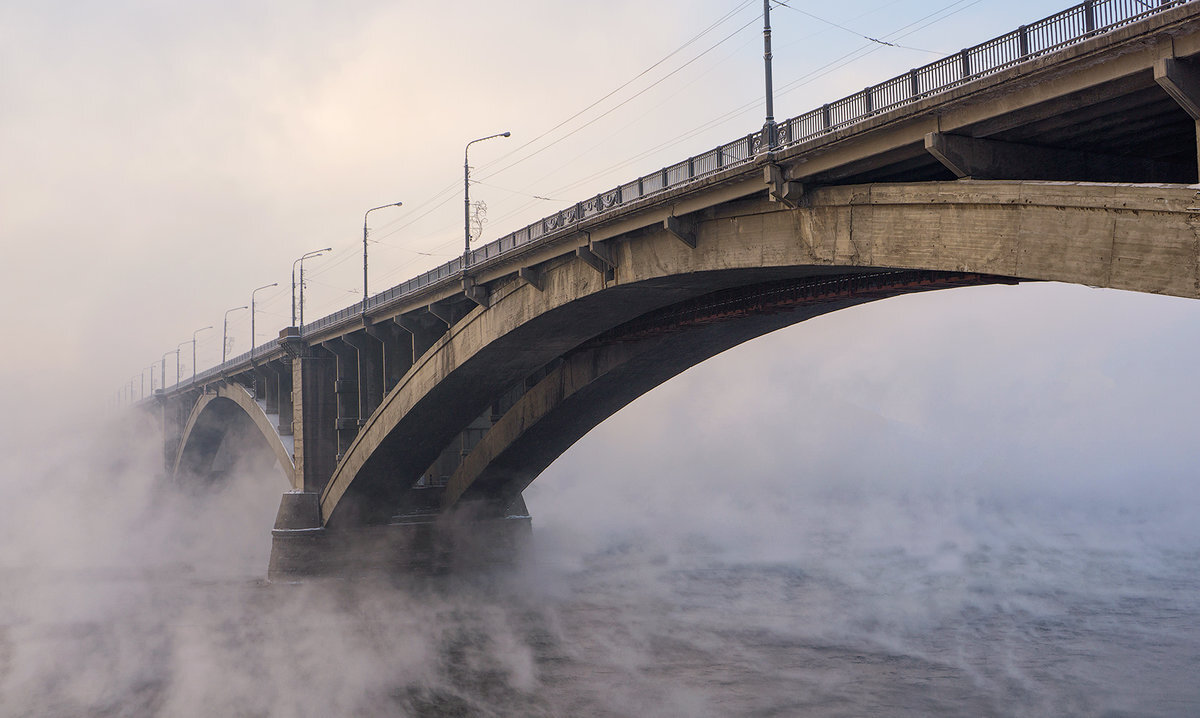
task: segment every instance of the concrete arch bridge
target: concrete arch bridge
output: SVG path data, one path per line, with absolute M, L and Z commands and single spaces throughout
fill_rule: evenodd
M 248 435 L 277 461 L 289 483 L 275 528 L 272 575 L 449 560 L 487 546 L 495 549 L 529 523 L 520 492 L 570 445 L 629 402 L 686 369 L 746 340 L 838 309 L 908 293 L 986 284 L 1050 280 L 1200 299 L 1200 199 L 1197 185 L 1197 121 L 1200 117 L 1198 3 L 1168 3 L 1111 27 L 1097 27 L 1043 53 L 1026 52 L 999 68 L 970 72 L 970 53 L 956 60 L 960 76 L 946 87 L 923 93 L 918 82 L 907 101 L 880 108 L 883 83 L 850 97 L 858 114 L 840 124 L 831 105 L 780 125 L 778 141 L 757 133 L 595 197 L 307 327 L 285 327 L 277 340 L 158 394 L 166 464 L 175 474 L 205 476 L 219 470 L 230 437 Z M 1086 3 L 1066 12 L 1085 13 L 1103 3 Z

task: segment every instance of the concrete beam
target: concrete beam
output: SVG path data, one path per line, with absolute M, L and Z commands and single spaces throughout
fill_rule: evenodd
M 1185 171 L 1176 163 L 1139 158 L 1037 146 L 935 132 L 925 135 L 925 149 L 960 179 L 1070 181 L 1101 181 L 1150 182 Z
M 694 226 L 692 222 L 683 220 L 675 216 L 668 216 L 663 221 L 663 229 L 670 234 L 674 236 L 686 245 L 695 250 L 697 244 L 696 235 L 694 230 Z
M 490 293 L 485 285 L 476 284 L 474 277 L 467 275 L 463 279 L 463 290 L 466 297 L 479 306 L 486 308 L 490 305 Z
M 1195 120 L 1200 121 L 1200 66 L 1190 61 L 1167 57 L 1161 57 L 1154 64 L 1154 80 Z
M 576 256 L 589 266 L 604 276 L 606 280 L 612 279 L 614 275 L 615 263 L 608 248 L 600 243 L 594 243 L 588 246 L 576 248 Z
M 768 187 L 768 194 L 770 201 L 781 203 L 790 208 L 796 208 L 803 195 L 803 187 L 801 183 L 787 180 L 784 168 L 776 164 L 766 164 L 764 168 L 764 179 Z
M 1161 57 L 1154 63 L 1154 79 L 1195 122 L 1195 134 L 1197 145 L 1197 172 L 1196 176 L 1200 176 L 1200 67 L 1195 62 L 1169 57 Z
M 533 267 L 522 267 L 518 269 L 518 276 L 525 282 L 539 291 L 544 291 L 544 280 L 543 273 L 539 270 Z

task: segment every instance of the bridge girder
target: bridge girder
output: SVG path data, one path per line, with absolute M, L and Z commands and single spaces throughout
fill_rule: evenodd
M 228 431 L 253 426 L 273 455 L 290 485 L 294 482 L 295 470 L 292 453 L 265 411 L 246 387 L 235 382 L 221 381 L 209 386 L 197 398 L 181 431 L 177 452 L 170 467 L 172 476 L 178 477 L 189 472 L 203 471 L 209 465 Z M 238 422 L 234 417 L 243 419 Z
M 416 482 L 457 434 L 487 411 L 489 404 L 539 370 L 599 336 L 648 313 L 719 290 L 790 279 L 892 270 L 914 270 L 1057 281 L 1200 298 L 1200 253 L 1195 210 L 1196 188 L 1166 185 L 1109 185 L 1078 183 L 962 181 L 816 188 L 806 193 L 803 206 L 791 210 L 777 203 L 741 201 L 691 219 L 697 244 L 694 249 L 663 227 L 605 241 L 604 252 L 612 261 L 612 276 L 569 256 L 540 266 L 541 289 L 515 278 L 493 285 L 489 308 L 478 307 L 461 319 L 413 365 L 361 430 L 321 495 L 322 516 L 328 525 L 379 521 L 407 508 L 452 507 L 458 499 L 485 496 L 496 487 L 503 497 L 544 468 L 546 450 L 528 465 L 523 476 L 485 486 L 511 452 L 500 438 L 486 439 L 470 453 L 448 491 L 423 500 Z M 645 355 L 658 357 L 660 375 L 648 373 L 644 392 L 687 366 L 688 342 L 669 342 Z M 711 346 L 770 331 L 769 327 L 798 321 L 789 317 L 711 335 Z M 634 396 L 606 400 L 614 411 Z M 558 415 L 561 426 L 587 424 Z M 609 370 L 632 366 L 630 358 Z M 559 377 L 571 371 L 569 358 Z M 503 429 L 503 416 L 491 430 Z M 600 361 L 603 351 L 585 361 Z

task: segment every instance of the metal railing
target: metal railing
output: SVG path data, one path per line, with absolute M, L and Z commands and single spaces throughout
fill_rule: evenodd
M 780 123 L 780 149 L 807 141 L 929 97 L 1163 11 L 1198 0 L 1088 0 L 1066 10 L 905 73 Z M 760 147 L 761 135 L 755 132 L 587 199 L 471 251 L 470 267 L 501 256 L 521 247 L 564 232 L 580 222 L 750 162 L 766 148 Z M 367 312 L 462 274 L 462 258 L 458 258 L 366 299 Z M 303 334 L 321 332 L 356 319 L 365 312 L 360 302 L 303 326 Z M 251 361 L 249 352 L 196 375 L 196 384 Z M 254 349 L 254 356 L 272 354 L 279 348 L 273 340 Z

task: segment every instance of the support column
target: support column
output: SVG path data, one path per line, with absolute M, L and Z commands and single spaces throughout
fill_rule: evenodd
M 169 476 L 173 470 L 174 464 L 182 437 L 182 430 L 187 419 L 187 415 L 182 415 L 181 406 L 187 402 L 188 393 L 180 394 L 173 397 L 167 397 L 161 389 L 157 391 L 160 410 L 163 444 L 163 459 L 164 473 Z
M 392 320 L 367 327 L 366 332 L 376 338 L 382 345 L 384 392 L 385 396 L 394 388 L 413 363 L 413 349 L 412 334 L 402 330 Z
M 333 390 L 336 378 L 336 358 L 319 348 L 305 346 L 298 335 L 286 338 L 285 347 L 292 358 L 292 386 L 295 475 L 293 481 L 293 488 L 299 491 L 320 492 L 331 477 L 336 466 L 337 444 L 336 425 L 337 407 L 336 396 Z
M 336 379 L 334 383 L 337 405 L 336 425 L 337 435 L 337 449 L 336 460 L 340 461 L 357 435 L 359 414 L 358 397 L 358 373 L 357 350 L 338 339 L 334 339 L 321 344 L 336 357 Z
M 383 348 L 380 341 L 364 332 L 343 335 L 343 340 L 357 351 L 358 390 L 358 425 L 363 427 L 382 401 L 384 393 Z
M 278 430 L 281 436 L 287 436 L 292 435 L 294 418 L 292 360 L 288 359 L 270 363 L 278 378 Z
M 266 414 L 277 414 L 279 410 L 280 377 L 277 371 L 270 363 L 255 366 L 256 376 L 256 385 L 261 383 L 263 389 L 261 398 L 264 402 Z
M 447 323 L 439 319 L 431 313 L 425 313 L 426 318 L 420 318 L 416 315 L 407 315 L 396 317 L 394 321 L 400 327 L 411 334 L 412 338 L 413 355 L 412 360 L 414 362 L 433 346 L 448 329 Z

